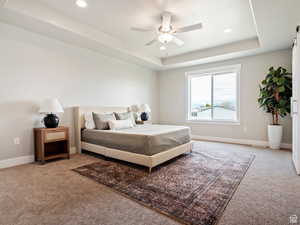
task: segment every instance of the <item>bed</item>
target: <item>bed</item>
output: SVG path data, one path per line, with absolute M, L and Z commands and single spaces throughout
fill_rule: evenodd
M 138 125 L 133 128 L 118 130 L 105 130 L 85 129 L 84 114 L 89 112 L 104 113 L 109 113 L 116 112 L 120 113 L 129 111 L 129 107 L 75 107 L 75 124 L 76 146 L 80 154 L 82 149 L 109 157 L 137 164 L 148 167 L 150 173 L 152 168 L 175 157 L 185 153 L 191 152 L 192 148 L 192 144 L 190 138 L 190 130 L 188 127 L 180 126 L 158 125 Z

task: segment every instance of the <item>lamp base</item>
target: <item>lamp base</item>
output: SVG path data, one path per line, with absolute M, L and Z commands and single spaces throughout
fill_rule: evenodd
M 54 114 L 47 114 L 47 116 L 43 119 L 45 127 L 48 128 L 57 128 L 59 123 L 59 119 L 58 116 L 57 116 Z
M 142 113 L 141 114 L 141 119 L 142 121 L 146 121 L 150 118 L 149 117 L 148 113 L 144 112 Z

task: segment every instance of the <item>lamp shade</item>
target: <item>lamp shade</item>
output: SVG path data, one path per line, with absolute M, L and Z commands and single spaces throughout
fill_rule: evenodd
M 139 106 L 135 104 L 136 105 L 131 105 L 130 109 L 131 109 L 132 112 L 139 112 Z
M 45 114 L 54 113 L 60 113 L 64 112 L 64 111 L 61 105 L 57 99 L 46 99 L 41 105 L 39 111 L 39 113 L 47 113 Z
M 140 108 L 140 112 L 144 112 L 149 113 L 151 112 L 151 110 L 148 104 L 142 104 Z

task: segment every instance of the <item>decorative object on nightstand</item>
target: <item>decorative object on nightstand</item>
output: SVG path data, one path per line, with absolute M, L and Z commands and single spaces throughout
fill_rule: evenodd
M 143 121 L 147 121 L 149 118 L 149 114 L 151 111 L 151 110 L 148 104 L 142 104 L 140 108 L 140 112 L 142 112 L 141 115 L 141 120 Z
M 41 105 L 38 113 L 47 114 L 44 118 L 43 121 L 46 128 L 57 128 L 59 123 L 59 117 L 53 113 L 63 113 L 64 111 L 61 105 L 57 99 L 46 99 Z
M 34 130 L 35 144 L 35 161 L 38 161 L 44 164 L 46 160 L 54 159 L 59 158 L 70 158 L 70 154 L 69 133 L 69 128 L 67 127 L 59 127 L 57 128 L 35 128 Z

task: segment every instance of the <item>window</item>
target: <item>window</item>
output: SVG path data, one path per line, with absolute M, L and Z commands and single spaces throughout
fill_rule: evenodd
M 241 65 L 234 65 L 236 66 L 231 66 L 202 71 L 199 71 L 187 73 L 188 107 L 187 114 L 188 112 L 187 119 L 190 121 L 201 121 L 224 122 L 239 122 L 239 76 Z

